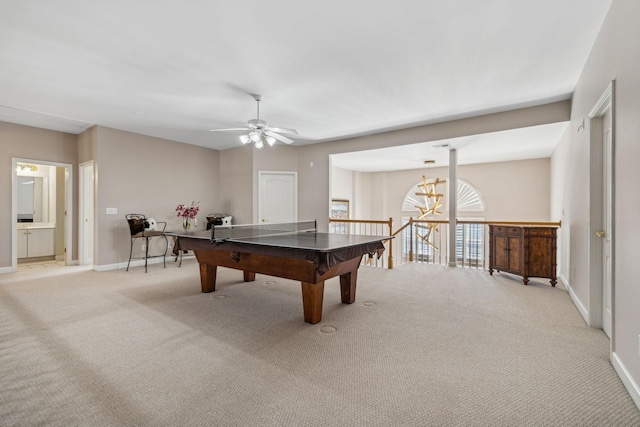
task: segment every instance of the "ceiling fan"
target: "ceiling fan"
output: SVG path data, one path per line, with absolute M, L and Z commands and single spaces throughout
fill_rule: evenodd
M 267 122 L 260 119 L 259 115 L 260 111 L 260 107 L 261 95 L 251 94 L 257 103 L 257 115 L 255 119 L 248 120 L 246 127 L 221 129 L 211 129 L 212 132 L 221 131 L 249 131 L 249 134 L 244 134 L 239 137 L 242 143 L 245 144 L 253 142 L 256 148 L 263 148 L 263 141 L 268 143 L 272 147 L 277 140 L 287 144 L 293 144 L 293 140 L 280 134 L 298 134 L 298 132 L 294 129 L 281 128 L 269 126 Z

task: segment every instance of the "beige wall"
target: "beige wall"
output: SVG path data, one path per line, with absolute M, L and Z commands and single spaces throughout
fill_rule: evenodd
M 458 212 L 458 217 L 482 217 L 487 220 L 534 221 L 557 221 L 561 218 L 550 216 L 550 158 L 459 166 L 457 172 L 458 178 L 467 182 L 477 189 L 485 202 L 485 212 Z M 417 216 L 417 212 L 402 212 L 402 204 L 406 195 L 416 184 L 421 182 L 423 174 L 427 179 L 437 178 L 448 180 L 448 168 L 434 168 L 372 173 L 360 173 L 334 168 L 333 172 L 335 177 L 332 181 L 333 186 L 338 192 L 332 192 L 332 198 L 339 198 L 341 189 L 355 185 L 350 198 L 352 205 L 363 205 L 358 210 L 364 214 L 351 216 L 357 219 L 377 219 L 382 220 L 392 217 L 397 228 L 400 224 L 403 216 Z M 448 218 L 446 197 L 444 198 L 443 219 Z M 352 176 L 357 174 L 359 178 L 354 185 Z M 439 188 L 444 192 L 444 184 Z
M 355 200 L 353 214 L 352 218 L 371 219 L 387 219 L 389 216 L 389 204 L 387 203 L 388 185 L 384 175 L 380 174 L 371 174 L 360 172 L 355 172 L 354 194 L 359 193 Z
M 36 161 L 66 163 L 73 165 L 73 181 L 77 183 L 77 139 L 76 135 L 46 130 L 8 123 L 0 122 L 0 184 L 0 236 L 0 270 L 4 271 L 11 268 L 12 260 L 12 229 L 16 228 L 15 219 L 11 215 L 13 202 L 12 169 L 12 158 L 22 158 Z M 77 189 L 74 185 L 73 196 L 73 247 L 77 247 Z M 77 259 L 77 253 L 74 249 L 73 256 Z
M 220 175 L 219 151 L 131 133 L 98 126 L 97 135 L 96 169 L 97 173 L 96 250 L 94 254 L 94 264 L 105 266 L 126 262 L 129 254 L 129 231 L 124 215 L 128 213 L 139 213 L 168 223 L 167 230 L 178 229 L 182 225 L 175 214 L 175 207 L 180 203 L 200 202 L 199 229 L 205 229 L 207 214 L 219 211 L 220 201 L 219 176 Z M 106 215 L 106 208 L 117 208 L 118 215 Z
M 254 178 L 253 177 L 253 152 L 254 148 L 251 146 L 241 146 L 241 147 L 225 150 L 220 153 L 220 210 L 224 213 L 233 215 L 233 224 L 242 224 L 253 223 Z
M 640 296 L 638 281 L 637 259 L 640 230 L 637 213 L 640 208 L 640 193 L 637 188 L 640 177 L 638 162 L 640 158 L 640 127 L 637 122 L 640 115 L 640 28 L 637 23 L 640 12 L 640 2 L 633 0 L 614 0 L 575 90 L 572 103 L 571 128 L 564 137 L 553 155 L 551 173 L 554 186 L 552 211 L 557 214 L 563 212 L 564 244 L 571 245 L 566 258 L 576 273 L 565 277 L 578 304 L 588 311 L 591 304 L 588 272 L 589 268 L 588 248 L 595 230 L 603 226 L 590 220 L 589 211 L 589 144 L 589 122 L 587 116 L 611 81 L 615 79 L 614 175 L 615 187 L 614 220 L 614 297 L 613 364 L 629 389 L 635 386 L 635 392 L 632 396 L 640 406 Z M 587 126 L 584 132 L 577 132 L 578 125 L 585 118 Z
M 299 191 L 298 200 L 298 217 L 303 220 L 310 219 L 316 219 L 319 231 L 328 231 L 328 225 L 330 196 L 329 192 L 330 176 L 330 161 L 329 157 L 330 151 L 329 143 L 324 143 L 298 147 L 298 187 Z
M 65 185 L 66 187 L 65 178 L 65 167 L 56 167 L 56 227 L 54 235 L 54 252 L 57 260 L 65 260 L 65 231 L 64 227 L 65 223 Z
M 379 200 L 377 196 L 381 194 L 380 186 L 387 185 L 384 183 L 372 183 L 374 180 L 374 174 L 353 171 L 341 168 L 332 167 L 330 171 L 331 179 L 330 191 L 331 199 L 340 199 L 349 201 L 349 217 L 352 219 L 385 219 L 383 212 L 386 212 L 386 206 L 374 205 L 372 199 Z
M 96 161 L 97 144 L 98 130 L 99 126 L 93 126 L 93 127 L 84 132 L 78 136 L 78 164 L 84 163 L 90 161 Z
M 350 170 L 334 167 L 332 167 L 330 175 L 331 175 L 331 199 L 341 199 L 350 201 L 350 205 L 354 203 L 356 199 L 356 194 L 354 194 L 354 181 L 356 172 Z M 353 218 L 355 216 L 351 215 L 349 216 Z

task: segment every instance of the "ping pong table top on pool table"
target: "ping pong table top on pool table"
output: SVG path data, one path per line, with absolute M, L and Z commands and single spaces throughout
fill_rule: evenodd
M 392 238 L 388 236 L 372 236 L 325 233 L 315 231 L 315 221 L 297 223 L 239 226 L 214 227 L 211 232 L 205 231 L 167 232 L 176 238 L 174 251 L 193 250 L 200 265 L 201 284 L 203 293 L 215 291 L 215 281 L 217 265 L 244 271 L 244 281 L 253 281 L 257 273 L 301 281 L 302 285 L 304 316 L 306 322 L 315 323 L 321 321 L 324 281 L 332 277 L 340 276 L 342 302 L 350 304 L 355 301 L 357 270 L 363 255 L 380 257 L 385 248 L 383 242 Z M 300 229 L 292 232 L 280 228 L 280 226 Z

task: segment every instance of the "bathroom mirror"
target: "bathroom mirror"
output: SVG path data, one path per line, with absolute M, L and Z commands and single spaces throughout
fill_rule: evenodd
M 44 223 L 49 222 L 49 184 L 48 177 L 17 176 L 17 221 L 24 223 Z

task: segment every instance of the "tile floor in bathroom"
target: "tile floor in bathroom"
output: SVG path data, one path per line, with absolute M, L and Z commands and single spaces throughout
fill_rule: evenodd
M 41 260 L 43 261 L 25 262 L 18 263 L 17 267 L 17 271 L 29 271 L 34 270 L 53 269 L 62 267 L 66 266 L 64 260 L 59 261 L 53 260 Z

